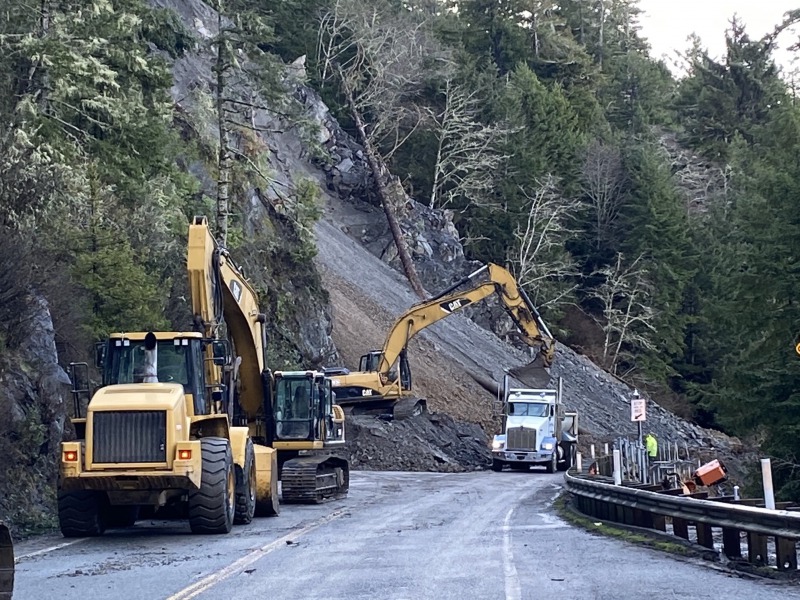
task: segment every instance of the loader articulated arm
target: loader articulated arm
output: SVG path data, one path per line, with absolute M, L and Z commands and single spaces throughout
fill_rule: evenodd
M 248 417 L 255 417 L 262 410 L 263 394 L 261 374 L 265 366 L 264 350 L 266 346 L 265 317 L 259 310 L 256 292 L 244 277 L 225 249 L 217 245 L 210 231 L 206 217 L 195 217 L 189 228 L 188 253 L 187 265 L 192 307 L 196 328 L 208 339 L 222 339 L 222 326 L 227 326 L 227 336 L 241 361 L 239 367 L 239 405 Z M 210 382 L 220 383 L 221 377 L 219 370 L 211 360 L 206 360 L 207 376 Z
M 497 294 L 504 307 L 520 331 L 525 342 L 531 346 L 538 346 L 545 367 L 549 367 L 553 360 L 555 352 L 555 341 L 537 310 L 525 292 L 519 288 L 515 279 L 507 269 L 494 264 L 489 264 L 480 268 L 435 297 L 412 307 L 397 320 L 387 336 L 376 370 L 382 375 L 386 375 L 414 335 L 436 322 L 470 305 L 481 301 L 493 294 Z M 474 282 L 482 273 L 487 273 L 489 279 L 463 292 L 455 292 L 459 287 Z

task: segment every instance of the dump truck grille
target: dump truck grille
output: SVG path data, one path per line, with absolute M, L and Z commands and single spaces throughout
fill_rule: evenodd
M 506 448 L 512 450 L 536 450 L 536 430 L 534 429 L 523 427 L 517 427 L 515 428 L 510 428 L 507 432 Z
M 166 411 L 105 411 L 93 413 L 93 463 L 159 463 L 166 462 Z

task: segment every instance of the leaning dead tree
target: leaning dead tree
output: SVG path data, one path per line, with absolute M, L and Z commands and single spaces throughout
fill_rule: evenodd
M 390 176 L 385 161 L 402 145 L 425 118 L 424 113 L 412 100 L 423 84 L 426 71 L 424 62 L 431 59 L 429 40 L 424 31 L 422 22 L 411 20 L 410 15 L 394 15 L 387 4 L 379 1 L 357 0 L 337 0 L 321 20 L 318 35 L 318 61 L 323 81 L 335 83 L 344 98 L 366 156 L 403 269 L 412 287 L 421 299 L 425 295 L 396 215 L 397 203 L 401 201 L 402 187 Z

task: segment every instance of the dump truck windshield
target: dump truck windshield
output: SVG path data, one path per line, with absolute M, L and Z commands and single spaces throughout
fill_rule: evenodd
M 549 409 L 550 405 L 545 403 L 535 403 L 513 402 L 509 404 L 509 415 L 517 416 L 521 416 L 544 417 L 549 416 Z

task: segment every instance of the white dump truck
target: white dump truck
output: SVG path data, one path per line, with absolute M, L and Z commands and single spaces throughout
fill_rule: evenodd
M 516 470 L 528 470 L 531 465 L 544 466 L 547 473 L 568 469 L 574 464 L 576 452 L 578 431 L 578 412 L 566 412 L 562 404 L 562 379 L 558 378 L 558 386 L 554 389 L 509 388 L 509 377 L 505 376 L 498 408 L 503 418 L 503 432 L 494 436 L 492 447 L 492 470 L 500 472 L 506 466 Z

